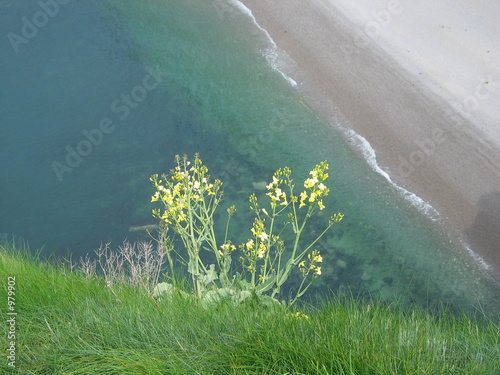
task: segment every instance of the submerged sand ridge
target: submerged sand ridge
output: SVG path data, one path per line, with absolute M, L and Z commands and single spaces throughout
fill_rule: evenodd
M 498 37 L 500 33 L 500 4 L 492 0 L 483 0 L 472 3 L 464 1 L 442 1 L 438 3 L 426 0 L 416 3 L 370 0 L 312 0 L 305 3 L 298 0 L 243 0 L 261 26 L 267 30 L 278 46 L 294 60 L 298 68 L 288 73 L 296 81 L 309 104 L 329 120 L 337 119 L 339 110 L 350 127 L 368 140 L 376 152 L 378 162 L 396 183 L 417 194 L 439 211 L 444 222 L 460 241 L 476 255 L 477 261 L 486 265 L 496 279 L 500 281 L 500 106 L 500 48 Z

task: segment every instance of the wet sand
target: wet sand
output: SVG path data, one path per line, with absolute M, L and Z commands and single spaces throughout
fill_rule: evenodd
M 500 16 L 500 4 L 492 0 L 482 0 L 472 3 L 462 0 L 436 2 L 427 0 L 412 4 L 397 1 L 359 0 L 354 1 L 342 0 L 243 0 L 261 26 L 267 30 L 277 45 L 293 62 L 285 70 L 296 82 L 307 103 L 329 121 L 338 121 L 338 110 L 342 113 L 347 126 L 366 138 L 376 152 L 379 165 L 390 175 L 394 182 L 422 198 L 439 212 L 444 226 L 471 253 L 500 283 L 500 63 L 500 25 L 497 21 Z

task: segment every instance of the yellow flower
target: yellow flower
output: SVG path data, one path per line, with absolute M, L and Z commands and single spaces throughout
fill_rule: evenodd
M 270 192 L 265 195 L 268 195 L 271 199 L 273 201 L 279 201 L 280 199 L 278 195 L 275 195 L 271 192 Z
M 308 315 L 301 312 L 298 312 L 294 313 L 289 313 L 286 315 L 292 318 L 303 319 L 309 319 L 309 317 Z
M 306 205 L 307 204 L 303 202 L 308 198 L 307 192 L 305 191 L 304 191 L 300 193 L 300 203 L 299 208 L 300 208 Z
M 304 187 L 311 189 L 312 188 L 316 185 L 315 184 L 319 182 L 317 178 L 318 177 L 312 177 L 314 178 L 309 178 L 305 180 L 304 185 Z
M 228 242 L 220 246 L 220 248 L 223 250 L 218 250 L 219 255 L 222 256 L 229 256 L 230 253 L 236 250 L 236 248 L 229 240 Z
M 179 222 L 186 221 L 187 217 L 184 211 L 180 211 L 180 212 L 176 220 Z
M 329 221 L 329 224 L 332 225 L 336 223 L 341 221 L 344 217 L 344 214 L 340 213 L 337 213 L 332 215 Z
M 273 179 L 273 180 L 270 184 L 266 185 L 266 188 L 269 190 L 273 189 L 273 188 L 278 186 L 279 182 L 279 180 L 274 174 Z
M 313 263 L 319 263 L 323 261 L 323 259 L 319 251 L 317 250 L 313 250 L 308 256 L 309 260 Z
M 267 247 L 263 244 L 261 243 L 257 251 L 257 257 L 261 259 L 263 258 L 267 249 Z
M 286 198 L 286 193 L 284 192 L 282 193 L 283 201 L 279 204 L 282 205 L 286 205 L 284 206 L 288 205 L 287 196 Z

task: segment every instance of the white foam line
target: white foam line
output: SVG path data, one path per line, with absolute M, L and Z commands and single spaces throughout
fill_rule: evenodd
M 421 198 L 396 184 L 392 180 L 389 175 L 378 166 L 376 159 L 376 154 L 374 150 L 366 139 L 352 130 L 345 129 L 346 135 L 354 142 L 356 147 L 361 150 L 362 154 L 374 171 L 375 171 L 381 175 L 393 186 L 400 192 L 400 194 L 414 206 L 434 221 L 438 221 L 440 217 L 439 213 L 432 206 L 421 199 Z M 471 249 L 472 248 L 462 240 L 460 242 L 477 265 L 488 272 L 491 268 L 491 266 L 485 262 L 483 258 Z
M 401 187 L 393 182 L 389 175 L 378 166 L 375 151 L 364 137 L 358 134 L 353 130 L 338 126 L 344 131 L 346 135 L 362 153 L 365 159 L 373 170 L 383 176 L 402 196 L 420 211 L 434 221 L 440 220 L 439 212 L 415 194 Z M 473 251 L 469 244 L 468 244 L 460 238 L 460 242 L 474 262 L 478 266 L 486 271 L 490 271 L 492 267 L 479 255 Z
M 362 153 L 365 159 L 373 170 L 384 177 L 402 196 L 420 211 L 422 212 L 432 220 L 435 221 L 439 220 L 440 216 L 438 212 L 429 204 L 415 194 L 394 183 L 388 173 L 387 173 L 379 167 L 376 157 L 376 153 L 367 140 L 353 130 L 345 130 L 348 138 L 353 141 L 355 145 Z
M 492 267 L 479 255 L 475 252 L 472 249 L 468 244 L 463 241 L 461 241 L 462 244 L 469 254 L 474 260 L 478 265 L 487 271 L 491 270 Z
M 229 0 L 229 2 L 243 13 L 250 17 L 255 25 L 263 32 L 271 45 L 264 54 L 265 59 L 271 67 L 282 75 L 285 80 L 293 87 L 297 87 L 297 82 L 290 77 L 280 69 L 278 61 L 278 49 L 276 44 L 267 31 L 267 30 L 260 26 L 257 21 L 250 9 L 245 6 L 244 4 L 237 0 Z

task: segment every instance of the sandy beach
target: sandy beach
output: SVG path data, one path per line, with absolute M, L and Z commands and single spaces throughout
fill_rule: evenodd
M 480 0 L 473 3 L 463 0 L 437 2 L 428 0 L 411 3 L 394 0 L 308 0 L 243 0 L 261 26 L 267 30 L 277 45 L 293 61 L 286 73 L 298 83 L 298 87 L 309 105 L 329 121 L 338 121 L 338 110 L 342 113 L 346 125 L 367 139 L 376 152 L 378 164 L 399 185 L 421 197 L 439 212 L 444 226 L 463 247 L 500 282 L 500 66 L 500 23 L 500 4 L 494 0 Z

